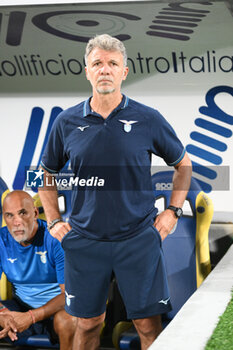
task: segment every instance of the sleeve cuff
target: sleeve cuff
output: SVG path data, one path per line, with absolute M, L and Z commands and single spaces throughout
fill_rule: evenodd
M 42 167 L 43 168 L 50 173 L 56 173 L 59 171 L 48 168 L 41 160 L 41 163 L 40 163 Z
M 183 158 L 186 152 L 186 149 L 184 148 L 181 155 L 180 156 L 177 160 L 171 163 L 168 163 L 169 166 L 174 166 L 180 162 Z

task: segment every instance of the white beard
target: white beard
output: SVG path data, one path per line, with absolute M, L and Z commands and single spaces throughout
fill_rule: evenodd
M 115 88 L 111 87 L 113 88 L 96 87 L 98 88 L 96 89 L 99 94 L 103 94 L 103 95 L 111 93 L 115 91 Z

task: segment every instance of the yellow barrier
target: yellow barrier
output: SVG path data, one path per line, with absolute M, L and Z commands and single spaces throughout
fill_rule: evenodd
M 211 271 L 211 266 L 209 248 L 209 239 L 208 235 L 209 233 L 209 229 L 213 215 L 213 204 L 211 199 L 202 191 L 196 196 L 196 258 L 196 267 L 197 289 Z

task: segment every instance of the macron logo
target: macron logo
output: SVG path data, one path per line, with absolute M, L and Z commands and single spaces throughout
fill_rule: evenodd
M 71 299 L 74 298 L 75 298 L 75 296 L 70 294 L 69 294 L 65 291 L 66 298 L 66 302 L 67 306 L 70 306 L 71 302 Z
M 80 130 L 80 131 L 84 131 L 85 129 L 89 127 L 89 125 L 85 125 L 87 126 L 80 126 L 76 128 Z
M 16 258 L 13 259 L 11 258 L 6 259 L 11 262 L 12 264 L 18 259 Z
M 161 304 L 167 305 L 170 299 L 169 297 L 168 299 L 164 300 L 163 299 L 158 302 L 159 303 L 163 303 Z

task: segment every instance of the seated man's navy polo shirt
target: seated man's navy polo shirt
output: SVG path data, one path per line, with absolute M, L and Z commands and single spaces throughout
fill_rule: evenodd
M 136 234 L 153 222 L 157 211 L 154 206 L 154 197 L 151 182 L 151 158 L 152 154 L 163 158 L 168 165 L 176 165 L 184 157 L 185 149 L 168 122 L 155 110 L 124 96 L 121 102 L 106 119 L 90 110 L 90 99 L 83 102 L 60 113 L 53 125 L 45 151 L 42 158 L 42 166 L 51 173 L 59 172 L 69 159 L 74 176 L 86 179 L 93 177 L 105 180 L 104 186 L 80 187 L 73 189 L 72 198 L 72 212 L 69 221 L 74 230 L 80 234 L 92 239 L 103 240 L 117 240 L 124 239 Z

